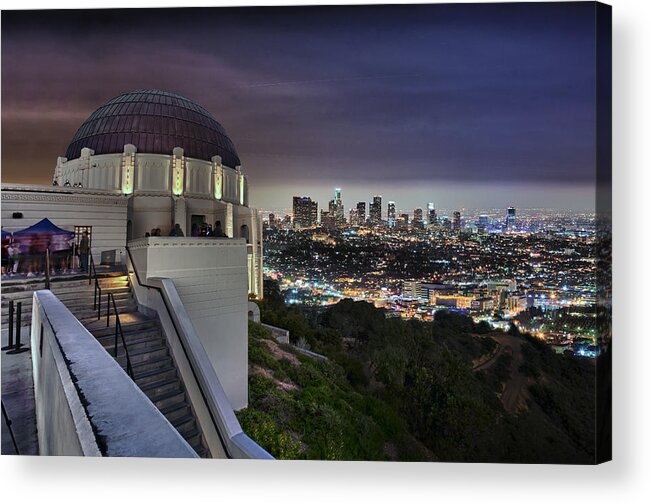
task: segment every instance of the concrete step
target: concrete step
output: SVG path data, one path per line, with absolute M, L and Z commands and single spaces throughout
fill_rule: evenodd
M 64 303 L 69 310 L 83 323 L 85 318 L 91 319 L 97 315 L 97 307 L 93 307 L 92 302 L 89 304 L 74 305 L 70 306 Z M 137 305 L 134 300 L 130 299 L 122 300 L 118 303 L 116 299 L 115 307 L 118 311 L 118 314 L 122 315 L 122 313 L 129 313 L 137 310 Z M 99 306 L 102 317 L 106 320 L 107 304 L 105 299 Z M 115 314 L 112 302 L 110 305 L 110 317 L 113 318 Z
M 106 307 L 102 306 L 100 312 L 100 318 L 97 317 L 97 310 L 89 309 L 75 309 L 71 311 L 75 316 L 84 326 L 92 324 L 96 322 L 102 322 L 105 328 L 106 326 Z M 120 321 L 122 322 L 123 318 L 132 313 L 137 313 L 137 308 L 134 304 L 133 306 L 120 308 L 118 312 L 120 317 Z M 115 313 L 111 306 L 109 321 L 109 327 L 114 327 L 115 323 Z M 124 323 L 122 323 L 123 330 L 124 332 Z
M 166 379 L 159 380 L 151 382 L 145 385 L 139 385 L 142 391 L 150 398 L 159 395 L 172 391 L 181 387 L 181 383 L 177 376 Z
M 159 410 L 177 404 L 186 404 L 186 398 L 185 393 L 181 388 L 169 391 L 160 395 L 154 396 L 150 398 L 150 399 Z
M 197 454 L 200 458 L 211 458 L 206 448 L 204 448 L 202 444 L 198 444 L 194 446 L 192 446 L 193 449 Z
M 201 434 L 198 429 L 195 428 L 192 432 L 190 432 L 185 435 L 183 435 L 184 439 L 192 446 L 198 444 L 203 444 L 203 440 Z
M 141 374 L 150 371 L 156 370 L 161 371 L 167 369 L 174 369 L 173 361 L 169 355 L 153 360 L 146 360 L 142 362 L 132 363 L 132 367 L 134 372 L 134 376 L 138 377 Z M 120 362 L 121 366 L 126 370 L 126 362 Z
M 125 333 L 125 340 L 130 352 L 134 351 L 135 352 L 157 348 L 165 344 L 164 340 L 160 334 L 156 331 L 146 332 L 142 334 L 138 333 L 131 333 L 129 338 Z M 97 338 L 101 345 L 106 349 L 112 351 L 114 345 L 115 337 L 113 333 L 112 335 L 102 336 L 101 338 Z
M 141 372 L 135 374 L 135 381 L 137 385 L 141 388 L 155 382 L 159 382 L 171 379 L 176 379 L 178 376 L 175 368 L 169 368 L 165 369 L 157 369 L 150 371 Z
M 137 333 L 151 330 L 158 327 L 158 321 L 140 316 L 140 312 L 135 311 L 123 314 L 119 314 L 123 331 L 126 339 L 129 333 Z M 115 317 L 111 315 L 109 328 L 106 324 L 105 318 L 98 321 L 95 320 L 83 325 L 97 338 L 109 335 L 113 335 L 115 331 Z
M 174 420 L 172 424 L 182 436 L 184 436 L 192 432 L 197 430 L 197 427 L 195 419 L 193 415 L 187 415 Z
M 160 409 L 161 413 L 167 418 L 170 423 L 177 419 L 187 415 L 192 414 L 190 407 L 187 403 L 177 403 Z
M 136 366 L 152 362 L 157 362 L 161 359 L 169 356 L 169 350 L 165 344 L 161 344 L 157 347 L 153 348 L 147 348 L 137 351 L 133 351 L 129 348 L 129 357 L 134 370 Z M 120 365 L 126 366 L 126 354 L 120 338 L 118 336 L 118 353 L 117 360 Z M 112 354 L 112 348 L 110 354 Z
M 67 290 L 63 292 L 58 292 L 52 291 L 64 304 L 71 302 L 92 304 L 94 299 L 94 291 L 92 288 L 83 290 Z M 14 307 L 16 307 L 18 302 L 22 303 L 23 312 L 27 306 L 31 307 L 34 291 L 28 291 L 17 293 L 5 293 L 3 288 L 2 295 L 2 300 L 1 311 L 2 315 L 8 314 L 10 300 L 14 300 Z M 101 298 L 104 304 L 106 301 L 106 295 L 109 291 L 115 296 L 116 300 L 131 297 L 131 290 L 127 287 L 115 287 L 117 288 L 102 289 Z

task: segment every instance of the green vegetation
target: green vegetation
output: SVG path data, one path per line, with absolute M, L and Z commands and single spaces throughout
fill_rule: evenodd
M 554 354 L 546 345 L 512 328 L 507 337 L 456 313 L 438 312 L 433 323 L 386 317 L 383 311 L 367 303 L 345 300 L 323 311 L 286 306 L 274 285 L 268 284 L 260 306 L 262 321 L 291 330 L 291 342 L 306 342 L 311 350 L 329 357 L 324 361 L 304 356 L 291 345 L 279 345 L 264 327 L 251 321 L 249 331 L 250 391 L 249 408 L 237 413 L 245 431 L 276 458 L 340 460 L 425 460 L 489 462 L 590 463 L 594 458 L 594 367 L 591 362 Z M 512 351 L 496 353 L 505 337 L 517 341 L 522 364 L 517 368 Z M 518 383 L 515 406 L 507 411 L 499 394 Z M 481 371 L 473 370 L 478 362 L 489 362 Z

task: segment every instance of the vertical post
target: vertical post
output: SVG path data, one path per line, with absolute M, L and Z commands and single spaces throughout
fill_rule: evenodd
M 22 302 L 17 302 L 16 319 L 16 340 L 14 350 L 8 351 L 7 354 L 17 354 L 22 352 L 29 351 L 29 347 L 22 347 L 21 338 L 21 326 L 22 306 Z
M 115 330 L 114 339 L 114 354 L 116 361 L 118 357 L 118 332 L 117 315 L 116 318 Z
M 107 301 L 106 320 L 106 327 L 109 327 L 110 323 L 110 298 L 111 294 L 109 291 L 107 294 Z
M 9 303 L 8 324 L 8 344 L 0 349 L 2 350 L 9 350 L 13 347 L 14 335 L 14 301 L 10 299 Z
M 50 289 L 50 259 L 49 246 L 46 250 L 46 261 L 45 282 L 45 287 L 46 289 Z
M 16 328 L 15 326 L 16 333 L 16 338 L 15 349 L 18 350 L 20 349 L 21 343 L 20 339 L 21 335 L 22 312 L 22 302 L 17 302 L 16 319 Z

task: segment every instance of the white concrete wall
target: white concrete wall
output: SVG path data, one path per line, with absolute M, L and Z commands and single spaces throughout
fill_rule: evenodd
M 196 453 L 95 338 L 48 289 L 34 292 L 32 319 L 31 346 L 35 389 L 35 401 L 40 455 L 126 456 L 155 457 L 180 457 L 197 458 Z
M 2 226 L 5 231 L 12 232 L 26 228 L 46 218 L 62 229 L 73 231 L 75 226 L 93 226 L 92 245 L 94 260 L 99 265 L 102 250 L 123 250 L 126 243 L 127 198 L 117 192 L 97 191 L 85 189 L 15 184 L 2 184 L 1 198 L 2 202 L 1 212 Z M 24 216 L 19 219 L 13 218 L 13 212 L 21 212 Z
M 135 192 L 171 192 L 170 161 L 170 156 L 155 154 L 136 154 L 135 177 Z
M 240 239 L 190 238 L 161 237 L 140 239 L 129 242 L 129 247 L 141 281 L 148 282 L 150 278 L 171 278 L 187 312 L 233 408 L 237 410 L 246 407 L 248 400 L 248 277 L 246 243 Z

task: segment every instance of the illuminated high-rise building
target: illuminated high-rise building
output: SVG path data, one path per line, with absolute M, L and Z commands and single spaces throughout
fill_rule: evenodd
M 478 227 L 481 229 L 485 229 L 488 227 L 489 223 L 489 219 L 488 215 L 480 215 L 479 218 L 478 223 Z
M 336 226 L 341 226 L 345 224 L 345 216 L 343 202 L 341 196 L 341 188 L 335 188 L 335 194 L 334 199 L 329 202 L 329 212 Z
M 361 226 L 365 225 L 366 221 L 366 202 L 357 202 L 357 224 Z
M 513 207 L 508 207 L 507 210 L 506 223 L 506 227 L 507 231 L 511 231 L 515 229 L 516 225 L 516 209 Z
M 357 208 L 353 208 L 349 210 L 349 222 L 351 226 L 359 225 L 358 214 Z
M 389 227 L 395 227 L 396 223 L 396 213 L 395 202 L 391 201 L 388 202 L 387 219 Z
M 269 227 L 271 228 L 275 228 L 276 226 L 276 220 L 275 215 L 274 213 L 270 213 L 268 219 Z
M 381 213 L 382 215 L 382 196 L 380 195 L 373 196 L 373 201 L 369 205 L 369 216 L 371 224 L 376 225 L 381 224 L 382 220 Z
M 294 196 L 293 199 L 294 228 L 298 229 L 316 226 L 318 214 L 318 204 L 316 201 L 312 201 L 310 197 L 302 196 L 304 197 Z
M 416 222 L 422 222 L 423 218 L 423 212 L 422 208 L 416 208 L 414 211 L 413 221 Z
M 428 222 L 431 226 L 432 225 L 436 224 L 437 220 L 437 217 L 435 207 L 433 202 L 429 202 L 427 206 L 428 216 Z
M 452 231 L 456 231 L 460 230 L 461 226 L 461 214 L 458 210 L 453 212 L 452 227 Z

